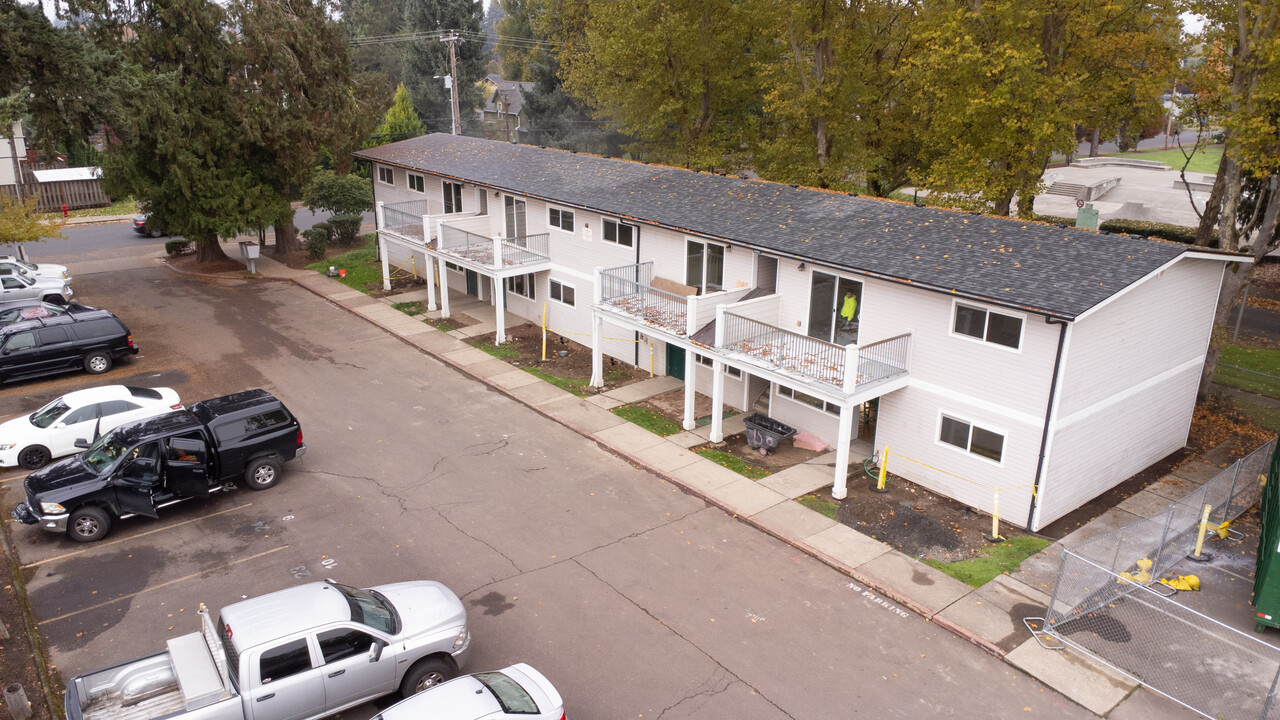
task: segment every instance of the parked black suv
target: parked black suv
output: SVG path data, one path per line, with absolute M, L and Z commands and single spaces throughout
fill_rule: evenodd
M 54 374 L 82 369 L 92 374 L 105 373 L 116 361 L 138 353 L 139 349 L 124 323 L 106 310 L 92 311 L 18 321 L 0 328 L 0 382 Z

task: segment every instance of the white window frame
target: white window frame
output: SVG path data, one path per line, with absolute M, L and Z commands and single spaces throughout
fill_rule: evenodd
M 794 397 L 795 389 L 779 383 L 775 383 L 775 395 L 786 399 L 794 403 L 810 409 L 815 409 L 825 413 L 838 416 L 840 412 L 840 406 L 812 395 L 810 396 L 823 402 L 823 406 L 819 407 Z M 802 394 L 810 395 L 807 392 Z
M 446 269 L 458 272 L 463 272 L 464 268 L 457 264 L 452 262 L 446 261 L 445 263 Z
M 442 181 L 441 186 L 442 192 L 443 214 L 457 214 L 463 212 L 463 194 L 464 187 L 462 182 Z M 451 211 L 448 208 L 450 204 L 456 205 Z M 450 193 L 450 190 L 456 188 L 456 192 Z
M 978 423 L 961 414 L 939 410 L 935 427 L 934 444 L 947 448 L 953 452 L 991 464 L 998 467 L 1003 467 L 1008 448 L 1009 436 L 1007 430 L 995 428 L 985 423 Z M 1001 459 L 997 461 L 972 451 L 972 441 L 973 431 L 975 427 L 992 434 L 999 435 L 1003 441 L 1001 447 Z M 944 417 L 959 422 L 967 424 L 970 428 L 968 436 L 968 448 L 962 448 L 942 440 L 941 436 Z
M 425 194 L 425 176 L 420 174 L 412 173 L 406 173 L 407 177 L 407 186 L 410 191 Z M 415 179 L 421 187 L 415 188 L 414 185 Z
M 488 215 L 488 202 L 487 189 L 483 187 L 476 187 L 476 214 L 482 216 Z
M 509 293 L 532 300 L 535 300 L 535 277 L 533 273 L 505 277 L 504 285 Z M 515 286 L 515 280 L 522 280 L 524 291 L 519 290 Z
M 619 219 L 606 216 L 601 216 L 601 231 L 600 235 L 602 241 L 622 247 L 634 248 L 639 236 L 639 226 L 625 222 Z M 606 230 L 607 226 L 611 223 L 620 227 L 628 227 L 632 230 L 630 243 L 624 244 L 615 239 L 611 241 L 607 237 Z M 615 238 L 617 234 L 615 231 Z
M 713 360 L 707 356 L 695 353 L 695 361 L 702 366 L 709 368 L 713 368 Z M 742 375 L 741 369 L 727 365 L 724 365 L 726 373 L 731 378 L 740 379 Z
M 394 169 L 388 166 L 378 165 L 378 180 L 380 184 L 386 185 L 394 187 Z M 386 174 L 388 179 L 383 179 L 384 171 Z
M 549 297 L 553 300 L 568 307 L 576 307 L 576 288 L 572 285 L 556 279 L 550 279 Z M 567 286 L 573 293 L 573 297 L 571 301 L 565 303 L 563 291 Z
M 576 215 L 575 211 L 559 207 L 551 206 L 547 206 L 547 226 L 561 232 L 572 235 L 576 235 Z M 554 224 L 551 217 L 552 212 L 558 213 L 561 219 L 561 225 Z M 567 229 L 562 226 L 566 214 L 568 215 L 570 228 Z
M 723 291 L 725 287 L 725 257 L 728 253 L 728 246 L 724 244 L 685 237 L 685 284 L 697 288 L 700 295 L 710 293 Z M 711 247 L 716 247 L 720 249 L 721 265 L 721 277 L 718 289 L 708 289 L 707 274 Z M 692 282 L 688 272 L 688 249 L 691 244 L 702 245 L 700 276 L 697 283 Z
M 1002 308 L 997 310 L 980 303 L 963 301 L 953 298 L 949 322 L 949 334 L 953 337 L 1014 353 L 1021 354 L 1025 339 L 1025 332 L 1027 325 L 1027 315 L 1023 313 L 1011 312 Z M 1015 319 L 1020 321 L 1018 344 L 1016 348 L 987 340 L 987 333 L 992 313 Z M 961 306 L 986 312 L 986 319 L 983 330 L 983 337 L 979 338 L 956 331 L 956 322 L 958 311 Z

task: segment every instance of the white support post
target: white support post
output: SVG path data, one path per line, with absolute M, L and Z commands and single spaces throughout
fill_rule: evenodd
M 427 307 L 429 311 L 433 311 L 437 310 L 436 289 L 436 283 L 435 279 L 437 263 L 435 257 L 428 253 L 424 253 L 424 258 L 426 262 L 423 274 L 425 278 L 428 292 L 427 303 Z
M 379 201 L 375 203 L 375 218 L 376 230 L 381 230 L 384 226 L 384 201 Z
M 391 280 L 389 272 L 389 261 L 387 249 L 387 244 L 384 233 L 380 231 L 377 233 L 379 245 L 379 253 L 381 260 L 382 286 L 384 291 L 391 291 Z
M 697 324 L 698 304 L 699 300 L 697 295 L 686 296 L 686 337 L 691 338 L 698 330 Z
M 430 230 L 431 228 L 431 219 L 429 215 L 422 215 L 423 233 L 424 231 L 423 241 L 425 245 L 430 245 L 432 238 Z
M 593 311 L 591 324 L 592 332 L 592 372 L 590 386 L 597 388 L 603 388 L 603 353 L 602 349 L 603 335 L 603 318 Z
M 504 265 L 502 250 L 502 235 L 496 235 L 492 237 L 493 249 L 493 268 L 497 271 L 502 269 Z
M 446 266 L 443 258 L 438 258 L 439 263 L 440 291 L 442 306 L 442 317 L 446 318 L 450 317 L 450 303 L 448 282 L 449 272 Z
M 505 340 L 505 300 L 504 283 L 501 277 L 494 276 L 493 281 L 496 332 L 495 337 L 495 345 L 501 345 Z
M 838 432 L 836 440 L 837 455 L 835 465 L 835 475 L 833 483 L 832 498 L 837 499 L 844 499 L 847 495 L 847 479 L 850 454 L 851 436 L 856 408 L 844 403 L 840 408 Z
M 847 394 L 851 394 L 855 390 L 858 380 L 859 350 L 857 344 L 850 344 L 845 346 L 845 365 L 842 385 L 843 391 Z
M 713 391 L 712 396 L 713 402 L 712 407 L 710 441 L 714 443 L 719 443 L 723 441 L 724 370 L 723 362 L 718 359 L 713 359 L 712 371 L 713 375 Z
M 691 348 L 685 348 L 685 365 L 683 422 L 682 426 L 685 431 L 693 431 L 696 427 L 695 404 L 696 386 L 696 354 Z

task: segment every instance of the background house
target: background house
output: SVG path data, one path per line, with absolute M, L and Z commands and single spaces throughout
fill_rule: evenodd
M 485 102 L 479 113 L 485 136 L 491 139 L 502 139 L 510 142 L 516 140 L 519 133 L 527 130 L 527 119 L 522 112 L 525 91 L 533 89 L 533 82 L 509 81 L 501 80 L 495 75 L 489 75 L 481 83 L 485 88 Z

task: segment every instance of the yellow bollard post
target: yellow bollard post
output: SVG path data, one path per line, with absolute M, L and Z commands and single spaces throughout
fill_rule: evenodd
M 542 311 L 542 338 L 541 359 L 545 362 L 547 358 L 546 353 L 546 345 L 547 341 L 546 332 L 547 325 L 546 323 L 547 305 L 544 301 L 544 305 Z
M 651 379 L 654 375 L 654 347 L 652 343 L 649 343 L 649 371 Z
M 887 468 L 889 453 L 889 447 L 885 446 L 882 450 L 879 474 L 876 484 L 871 487 L 872 491 L 879 493 L 887 493 L 888 491 L 885 486 L 887 475 Z
M 985 541 L 994 543 L 1003 541 L 1004 539 L 999 533 L 999 489 L 993 490 L 992 533 L 988 536 L 984 536 Z
M 1213 559 L 1211 554 L 1202 552 L 1204 542 L 1208 527 L 1208 520 L 1212 509 L 1211 505 L 1205 504 L 1203 511 L 1194 552 L 1188 559 L 1197 562 L 1208 562 Z
M 411 257 L 413 278 L 416 280 L 418 279 L 418 276 L 416 268 L 416 257 Z

